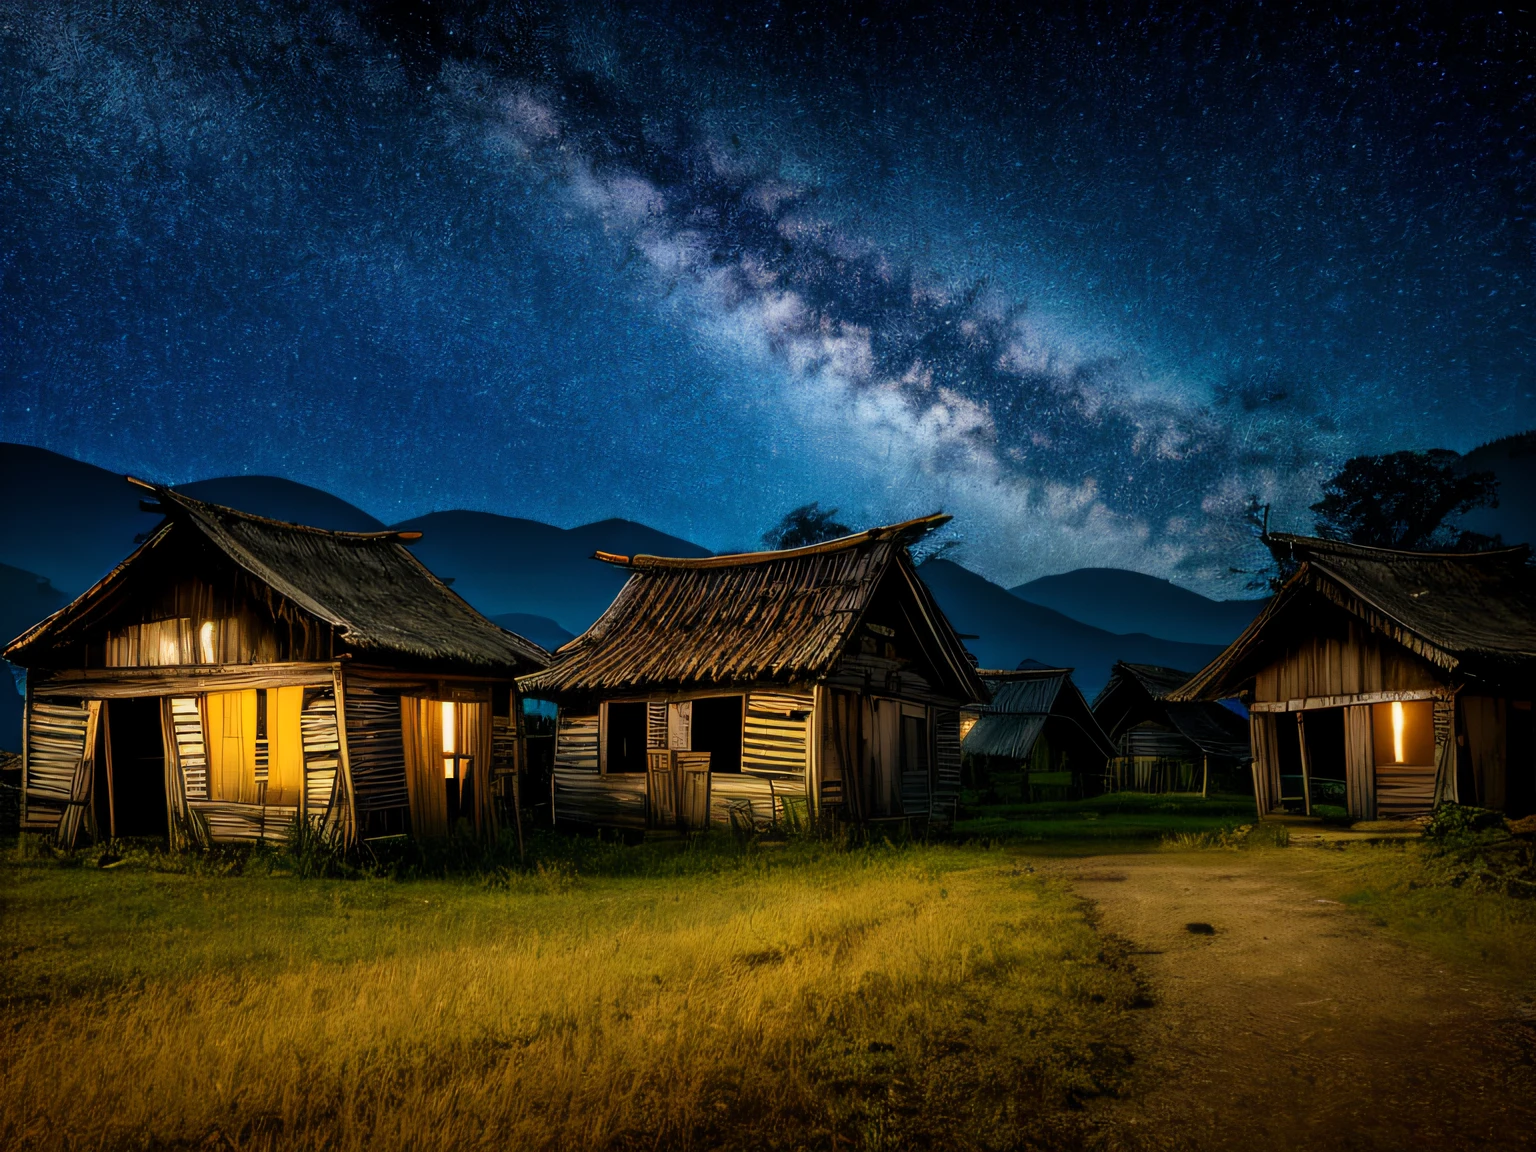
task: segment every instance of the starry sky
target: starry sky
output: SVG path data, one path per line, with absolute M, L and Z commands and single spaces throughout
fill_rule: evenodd
M 1489 6 L 1075 3 L 1022 12 L 982 5 L 363 3 L 358 0 L 0 0 L 0 437 L 174 483 L 215 475 L 272 473 L 330 490 L 390 522 L 438 508 L 474 508 L 571 525 L 622 515 L 721 550 L 750 547 L 788 507 L 818 499 L 858 526 L 946 509 L 960 562 L 1004 584 L 1092 564 L 1137 568 L 1222 597 L 1242 595 L 1255 547 L 1242 515 L 1250 493 L 1271 504 L 1279 526 L 1306 530 L 1319 483 L 1351 454 L 1419 447 L 1467 448 L 1536 425 L 1533 343 L 1533 56 L 1527 11 Z

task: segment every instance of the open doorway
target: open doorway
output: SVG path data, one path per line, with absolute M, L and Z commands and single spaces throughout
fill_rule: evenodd
M 1344 817 L 1348 815 L 1344 710 L 1339 707 L 1300 712 L 1306 744 L 1312 814 L 1325 817 Z
M 108 783 L 111 811 L 107 823 L 97 825 L 104 830 L 115 828 L 116 837 L 152 837 L 164 839 L 169 835 L 165 773 L 165 752 L 161 721 L 161 701 L 157 698 L 110 699 L 104 706 L 103 729 L 109 742 L 110 779 Z

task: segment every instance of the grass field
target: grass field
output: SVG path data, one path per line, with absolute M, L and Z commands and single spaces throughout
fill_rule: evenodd
M 1370 918 L 1373 923 L 1465 970 L 1499 977 L 1530 994 L 1536 993 L 1536 899 L 1514 897 L 1477 880 L 1477 845 L 1446 845 L 1425 841 L 1351 845 L 1339 850 L 1307 850 L 1291 862 L 1306 869 L 1321 889 Z
M 1254 803 L 1251 797 L 1131 793 L 1106 794 L 1085 800 L 1040 802 L 1030 804 L 968 805 L 955 830 L 959 835 L 1024 843 L 1035 842 L 1068 847 L 1075 842 L 1090 850 L 1096 845 L 1124 850 L 1139 843 L 1153 848 L 1165 837 L 1215 832 L 1254 821 Z
M 0 1063 L 0 1147 L 11 1148 L 913 1148 L 1074 1148 L 1088 1136 L 1082 1102 L 1115 1089 L 1127 1074 L 1126 1047 L 1143 993 L 1124 958 L 1096 934 L 1080 904 L 1005 850 L 958 846 L 840 849 L 810 844 L 757 846 L 714 843 L 614 849 L 591 863 L 481 881 L 302 880 L 249 866 L 239 875 L 139 854 L 109 869 L 6 852 L 0 871 L 5 930 L 0 1007 L 7 1056 Z

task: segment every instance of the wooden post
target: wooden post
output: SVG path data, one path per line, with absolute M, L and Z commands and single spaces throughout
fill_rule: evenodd
M 356 842 L 357 819 L 346 730 L 346 717 L 343 673 L 340 665 L 332 665 L 332 676 L 338 749 L 337 783 L 345 789 L 345 795 L 339 798 L 344 804 L 342 811 L 342 846 L 351 848 Z M 307 780 L 299 792 L 305 803 L 304 812 L 307 820 Z M 335 793 L 338 789 L 333 789 L 333 809 L 338 799 Z
M 1206 798 L 1208 794 L 1209 764 L 1209 754 L 1203 754 L 1202 759 L 1202 788 L 1201 792 L 1202 798 Z
M 1304 722 L 1304 711 L 1296 712 L 1300 758 L 1302 773 L 1304 815 L 1311 816 L 1310 786 L 1310 764 Z
M 102 723 L 109 806 L 109 838 L 116 840 L 115 809 L 115 779 L 110 728 L 110 702 L 103 701 Z

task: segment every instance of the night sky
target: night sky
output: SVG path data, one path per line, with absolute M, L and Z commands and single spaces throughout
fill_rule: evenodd
M 332 491 L 386 520 L 460 506 L 572 525 L 622 515 L 718 549 L 750 547 L 787 508 L 816 498 L 861 525 L 947 509 L 961 562 L 1005 584 L 1089 564 L 1139 568 L 1218 595 L 1241 595 L 1254 547 L 1240 514 L 1250 492 L 1273 504 L 1279 525 L 1306 530 L 1318 482 L 1352 454 L 1412 447 L 1467 448 L 1536 425 L 1533 355 L 1533 123 L 1531 13 L 1359 6 L 1060 4 L 1037 16 L 924 6 L 411 4 L 10 0 L 0 9 L 0 436 L 170 482 L 235 473 L 278 474 Z

